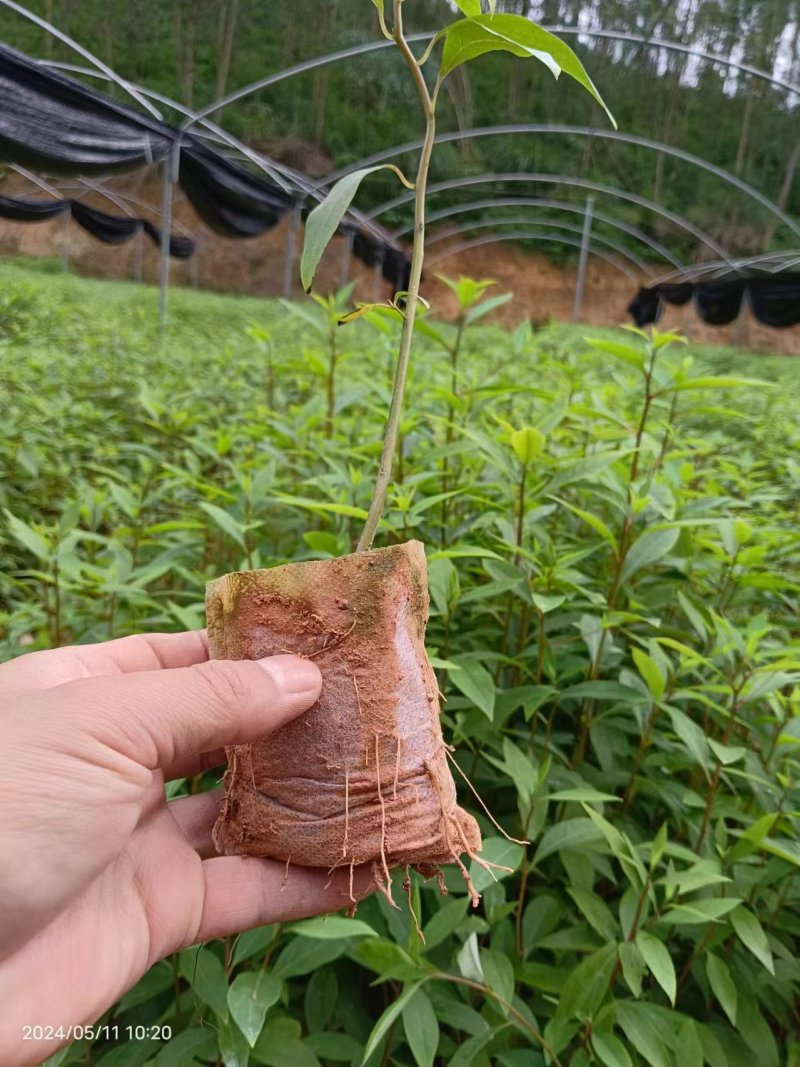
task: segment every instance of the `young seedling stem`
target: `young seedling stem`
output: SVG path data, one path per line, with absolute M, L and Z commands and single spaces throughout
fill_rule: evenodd
M 378 474 L 372 499 L 365 524 L 355 552 L 366 552 L 371 548 L 383 510 L 390 481 L 402 415 L 402 408 L 424 259 L 425 217 L 425 204 L 427 183 L 436 130 L 435 110 L 440 84 L 439 79 L 430 93 L 419 63 L 412 52 L 404 36 L 402 14 L 403 0 L 393 0 L 393 28 L 392 37 L 413 77 L 426 119 L 426 131 L 417 172 L 415 187 L 413 244 L 410 277 L 395 373 L 390 410 L 385 432 Z

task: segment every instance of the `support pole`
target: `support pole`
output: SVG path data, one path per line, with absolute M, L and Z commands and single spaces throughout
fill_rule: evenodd
M 176 142 L 162 163 L 162 196 L 159 295 L 159 329 L 162 334 L 166 331 L 170 264 L 169 247 L 172 224 L 173 191 L 174 183 L 177 176 L 180 148 Z
M 70 261 L 70 232 L 72 215 L 70 206 L 64 213 L 63 231 L 61 252 L 62 264 L 62 270 L 69 273 Z
M 344 288 L 347 284 L 349 279 L 352 253 L 355 234 L 353 230 L 348 230 L 345 236 L 345 242 L 343 252 L 340 282 L 340 288 Z
M 579 322 L 582 314 L 589 252 L 590 246 L 595 198 L 591 195 L 587 199 L 582 240 L 573 309 L 573 322 Z
M 141 227 L 136 235 L 135 239 L 133 257 L 133 276 L 135 281 L 140 285 L 142 281 L 143 271 L 144 231 Z
M 291 299 L 293 283 L 296 243 L 297 235 L 301 219 L 302 206 L 298 203 L 294 208 L 291 215 L 287 236 L 284 270 L 283 295 L 285 299 Z

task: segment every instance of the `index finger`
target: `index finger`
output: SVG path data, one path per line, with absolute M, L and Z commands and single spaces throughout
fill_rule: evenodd
M 101 643 L 69 646 L 27 654 L 0 666 L 0 703 L 27 693 L 43 691 L 68 682 L 88 678 L 191 666 L 209 659 L 206 630 L 178 633 L 153 633 L 129 636 Z

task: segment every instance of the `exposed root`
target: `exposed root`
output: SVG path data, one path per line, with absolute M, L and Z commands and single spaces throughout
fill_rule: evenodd
M 391 881 L 385 882 L 384 879 L 385 869 L 380 868 L 382 867 L 374 860 L 372 866 L 375 884 L 377 891 L 381 893 L 390 905 L 397 910 L 400 910 L 393 898 L 391 892 Z
M 470 780 L 452 755 L 449 747 L 445 744 L 445 749 L 447 756 L 453 765 L 465 781 L 473 793 L 491 822 L 500 832 L 505 838 L 511 842 L 524 846 L 528 845 L 530 842 L 526 840 L 522 840 L 511 837 L 495 819 L 473 785 Z
M 345 823 L 342 853 L 343 858 L 346 858 L 348 849 L 349 821 L 349 772 L 345 769 Z M 351 877 L 352 875 L 352 867 L 351 869 Z
M 376 774 L 377 789 L 379 801 L 381 809 L 381 859 L 383 870 L 386 876 L 387 898 L 392 906 L 399 909 L 397 905 L 394 901 L 391 892 L 391 878 L 387 861 L 385 848 L 386 840 L 386 810 L 381 788 L 381 776 L 379 754 L 379 736 L 376 732 L 375 736 L 375 752 Z
M 280 892 L 283 892 L 286 888 L 288 884 L 289 869 L 291 861 L 291 856 L 289 856 L 286 861 L 284 873 L 281 886 Z
M 397 790 L 400 771 L 400 764 L 402 741 L 402 737 L 398 736 L 396 738 L 396 752 L 395 769 L 393 785 L 393 800 L 397 802 Z
M 353 890 L 354 878 L 354 872 L 355 860 L 352 860 L 349 866 L 349 898 L 352 904 L 356 906 L 357 902 Z
M 407 864 L 405 877 L 403 883 L 403 888 L 406 894 L 410 914 L 413 920 L 418 939 L 425 945 L 425 938 L 420 925 L 418 917 L 414 910 L 412 898 L 412 883 L 409 866 Z
M 463 848 L 466 843 L 463 838 L 463 834 L 460 825 L 445 808 L 439 783 L 428 761 L 426 759 L 425 767 L 438 800 L 443 819 L 443 827 L 446 845 L 449 853 L 460 870 L 470 895 L 472 906 L 477 907 L 480 901 L 480 895 L 475 888 L 468 871 L 460 857 L 460 853 L 455 847 L 450 834 L 450 823 L 454 821 Z

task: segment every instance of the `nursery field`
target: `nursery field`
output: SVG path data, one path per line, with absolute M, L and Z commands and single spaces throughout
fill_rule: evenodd
M 493 818 L 459 777 L 460 802 L 478 818 L 495 875 L 471 864 L 482 902 L 472 911 L 459 871 L 447 871 L 448 895 L 416 876 L 410 893 L 425 939 L 421 941 L 406 906 L 394 911 L 379 893 L 360 904 L 355 921 L 338 917 L 260 928 L 159 963 L 110 1013 L 120 1027 L 168 1026 L 171 1040 L 80 1041 L 47 1063 L 124 1067 L 189 1064 L 405 1067 L 590 1067 L 775 1067 L 800 1061 L 800 362 L 615 331 L 561 326 L 505 332 L 484 323 L 497 291 L 461 281 L 459 324 L 438 324 L 433 309 L 418 330 L 392 487 L 376 546 L 417 538 L 427 546 L 431 602 L 428 645 L 442 691 L 444 736 Z M 294 305 L 174 290 L 167 336 L 158 336 L 155 291 L 4 264 L 0 292 L 0 552 L 0 658 L 54 645 L 202 626 L 204 583 L 226 571 L 342 555 L 353 550 L 369 503 L 389 400 L 398 322 L 374 313 L 339 327 L 346 300 Z M 210 787 L 207 776 L 168 785 L 171 795 Z

